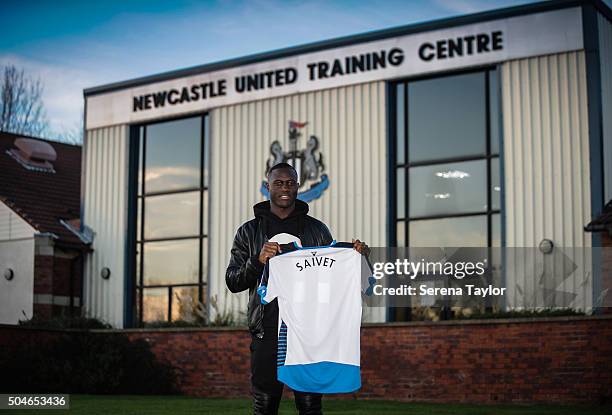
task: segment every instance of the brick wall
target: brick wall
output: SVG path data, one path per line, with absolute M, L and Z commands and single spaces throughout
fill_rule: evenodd
M 357 398 L 372 398 L 440 402 L 594 402 L 612 398 L 612 319 L 559 318 L 537 321 L 508 320 L 493 322 L 408 323 L 388 325 L 370 325 L 362 328 L 362 389 L 356 394 Z M 247 396 L 249 391 L 249 336 L 243 331 L 178 330 L 174 331 L 129 331 L 130 338 L 146 338 L 157 355 L 177 367 L 182 389 L 187 394 L 199 396 Z
M 439 402 L 475 402 L 484 403 L 507 402 L 593 402 L 612 398 L 612 320 L 570 320 L 531 322 L 507 322 L 464 324 L 411 325 L 398 327 L 384 326 L 364 329 L 362 350 L 364 387 L 360 396 Z
M 42 255 L 36 254 L 34 261 L 34 287 L 33 291 L 34 295 L 53 295 L 53 282 L 54 278 L 53 271 L 53 267 L 54 257 L 50 255 Z M 40 304 L 35 299 L 33 306 L 33 313 L 34 317 L 42 319 L 48 319 L 52 317 L 53 313 L 53 306 L 49 304 Z
M 53 265 L 54 281 L 53 290 L 53 294 L 57 296 L 70 296 L 70 277 L 73 270 L 72 264 L 74 260 L 69 258 L 61 257 L 55 257 Z M 78 297 L 79 291 L 74 290 Z M 75 278 L 79 278 L 76 275 Z
M 362 388 L 354 397 L 361 399 L 373 398 L 412 401 L 494 403 L 609 403 L 612 396 L 612 316 L 594 317 L 568 317 L 533 320 L 526 319 L 425 323 L 401 323 L 362 327 Z M 164 329 L 160 330 L 123 330 L 131 339 L 145 338 L 158 358 L 175 366 L 181 391 L 187 395 L 227 397 L 249 396 L 249 336 L 244 329 Z M 0 326 L 0 348 L 7 342 L 18 342 L 21 336 L 32 335 L 32 331 L 8 326 Z M 354 395 L 341 395 L 346 399 Z
M 212 330 L 206 329 L 194 330 L 184 329 L 172 330 L 128 331 L 128 336 L 132 339 L 143 338 L 147 341 L 158 358 L 174 366 L 177 374 L 178 386 L 183 393 L 195 396 L 217 396 L 224 397 L 247 396 L 249 392 L 250 361 L 249 356 L 250 335 L 243 329 L 224 329 Z
M 53 294 L 53 279 L 54 257 L 47 255 L 35 255 L 34 266 L 34 294 Z
M 35 295 L 46 295 L 45 302 L 51 296 L 53 303 L 36 301 L 36 296 L 33 308 L 34 316 L 41 319 L 47 319 L 58 316 L 70 314 L 69 300 L 70 296 L 70 280 L 73 279 L 73 292 L 75 299 L 74 315 L 80 315 L 80 307 L 78 303 L 78 298 L 80 298 L 82 274 L 79 260 L 57 255 L 50 255 L 36 254 L 34 261 L 34 289 L 33 291 Z

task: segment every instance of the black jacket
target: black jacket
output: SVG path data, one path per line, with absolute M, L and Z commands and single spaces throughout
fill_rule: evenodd
M 249 289 L 249 296 L 247 316 L 249 329 L 252 334 L 258 337 L 263 337 L 263 308 L 259 296 L 256 292 L 264 267 L 259 261 L 258 257 L 262 247 L 267 239 L 266 230 L 268 218 L 266 214 L 270 209 L 270 201 L 258 203 L 254 206 L 255 218 L 241 225 L 234 238 L 229 265 L 226 271 L 226 284 L 230 291 L 236 293 Z M 328 245 L 334 240 L 325 224 L 307 214 L 308 210 L 308 204 L 296 199 L 296 211 L 299 215 L 298 235 L 303 246 L 313 246 Z

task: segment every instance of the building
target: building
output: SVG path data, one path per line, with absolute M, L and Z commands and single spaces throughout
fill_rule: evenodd
M 578 292 L 575 307 L 587 310 L 596 309 L 594 298 L 601 289 L 601 258 L 588 249 L 602 245 L 600 233 L 585 233 L 584 228 L 612 197 L 612 38 L 611 11 L 603 2 L 562 0 L 527 5 L 345 37 L 86 89 L 86 132 L 83 162 L 82 219 L 95 235 L 85 266 L 84 305 L 90 313 L 120 327 L 138 326 L 143 321 L 192 318 L 198 301 L 211 313 L 237 313 L 246 309 L 246 295 L 229 294 L 223 277 L 236 227 L 252 216 L 251 205 L 266 198 L 262 185 L 268 165 L 287 159 L 301 170 L 300 197 L 310 202 L 311 213 L 329 225 L 337 241 L 358 237 L 372 246 L 431 246 L 538 247 L 541 243 L 581 250 L 580 273 L 593 278 L 568 282 Z M 533 274 L 515 270 L 507 275 L 509 287 L 532 285 Z M 367 321 L 384 321 L 402 318 L 383 309 L 370 309 Z
M 81 147 L 7 133 L 0 132 L 0 267 L 2 274 L 0 281 L 0 324 L 13 324 L 33 317 L 43 319 L 66 315 L 79 315 L 82 295 L 81 290 L 83 260 L 88 247 L 88 240 L 79 232 L 80 218 Z

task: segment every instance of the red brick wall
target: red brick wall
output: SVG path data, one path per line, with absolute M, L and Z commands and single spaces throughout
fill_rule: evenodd
M 68 258 L 60 257 L 55 257 L 53 267 L 54 279 L 53 294 L 60 296 L 70 296 L 70 278 L 72 270 L 71 265 L 73 260 Z
M 364 329 L 362 345 L 362 375 L 365 381 L 360 396 L 439 402 L 596 402 L 605 397 L 612 398 L 612 320 L 513 322 L 488 324 L 414 325 L 398 327 L 389 326 Z
M 249 385 L 250 363 L 249 354 L 250 336 L 245 329 L 223 330 L 188 330 L 181 329 L 174 331 L 161 330 L 155 331 L 135 331 L 127 333 L 131 339 L 144 338 L 152 348 L 153 352 L 162 360 L 174 366 L 176 371 L 179 389 L 185 394 L 197 396 L 215 396 L 226 397 L 245 396 L 249 394 Z
M 53 267 L 54 257 L 46 255 L 35 255 L 34 266 L 34 294 L 52 294 L 53 290 Z
M 362 328 L 362 387 L 355 397 L 417 401 L 494 403 L 499 402 L 598 402 L 603 399 L 612 399 L 612 319 L 588 319 L 563 318 L 546 321 L 520 322 L 516 321 L 469 323 L 411 323 L 395 325 L 373 325 Z M 247 396 L 249 392 L 249 336 L 243 331 L 184 330 L 180 331 L 131 331 L 130 338 L 147 338 L 156 355 L 177 367 L 181 390 L 190 395 L 205 396 Z
M 52 294 L 54 278 L 53 267 L 54 257 L 47 255 L 35 255 L 34 264 L 34 286 L 33 291 L 34 295 L 41 294 Z M 33 316 L 40 319 L 48 319 L 52 317 L 53 313 L 53 309 L 52 305 L 44 304 L 39 304 L 35 301 L 33 305 Z
M 34 282 L 34 294 L 49 294 L 55 296 L 70 297 L 70 278 L 73 277 L 73 291 L 75 298 L 75 302 L 74 315 L 80 315 L 80 310 L 76 298 L 80 297 L 81 287 L 81 266 L 77 263 L 79 259 L 72 259 L 58 256 L 42 255 L 35 255 Z M 41 319 L 47 319 L 58 316 L 70 314 L 70 307 L 56 304 L 41 304 L 35 302 L 33 306 L 34 310 L 34 316 Z
M 413 401 L 492 403 L 600 403 L 612 399 L 612 316 L 583 318 L 575 317 L 535 320 L 519 320 L 425 323 L 405 323 L 389 325 L 370 325 L 362 328 L 362 389 L 354 396 L 358 399 L 374 398 Z M 175 366 L 180 388 L 187 395 L 228 397 L 249 396 L 249 336 L 244 329 L 167 329 L 163 330 L 125 330 L 129 338 L 146 338 L 158 358 Z M 3 343 L 19 341 L 19 336 L 28 335 L 23 329 L 0 326 L 0 350 Z M 353 395 L 341 395 L 350 399 Z

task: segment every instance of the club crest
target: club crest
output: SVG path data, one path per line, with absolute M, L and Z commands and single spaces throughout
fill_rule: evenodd
M 284 151 L 281 144 L 278 140 L 273 141 L 270 146 L 270 155 L 266 164 L 265 177 L 273 166 L 279 163 L 285 162 L 290 164 L 297 170 L 300 184 L 300 190 L 297 197 L 304 202 L 308 202 L 319 198 L 329 186 L 329 179 L 325 171 L 325 167 L 322 154 L 319 150 L 319 140 L 315 135 L 311 135 L 307 140 L 305 148 L 298 150 L 298 141 L 301 136 L 300 129 L 304 128 L 307 124 L 294 121 L 289 121 L 289 151 Z M 269 198 L 269 193 L 265 186 L 265 179 L 261 185 L 260 191 L 267 198 Z

